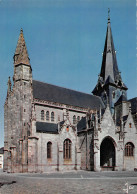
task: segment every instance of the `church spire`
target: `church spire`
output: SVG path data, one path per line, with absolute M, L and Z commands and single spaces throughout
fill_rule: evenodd
M 30 66 L 30 61 L 27 50 L 25 41 L 23 33 L 23 29 L 21 27 L 19 38 L 17 44 L 17 45 L 14 56 L 14 62 L 15 66 L 19 64 L 25 64 Z
M 101 68 L 100 77 L 102 77 L 104 82 L 105 83 L 107 79 L 111 79 L 111 81 L 115 82 L 121 80 L 121 76 L 119 71 L 118 68 L 116 56 L 116 53 L 113 41 L 112 31 L 111 31 L 110 14 L 110 9 L 108 9 L 108 17 L 107 30 L 105 44 L 103 54 L 102 64 Z
M 99 75 L 97 84 L 92 92 L 93 94 L 101 97 L 105 105 L 107 106 L 108 102 L 112 113 L 114 112 L 114 106 L 115 104 L 122 94 L 126 97 L 126 90 L 128 89 L 124 83 L 122 81 L 121 75 L 118 68 L 115 49 L 113 39 L 111 28 L 110 15 L 110 9 L 108 9 L 108 16 L 107 29 L 105 42 L 102 60 L 101 70 Z

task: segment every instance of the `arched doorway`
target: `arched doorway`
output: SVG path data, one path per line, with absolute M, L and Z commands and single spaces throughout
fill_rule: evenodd
M 112 138 L 106 137 L 102 142 L 100 148 L 100 165 L 103 171 L 104 170 L 114 170 L 115 164 L 115 151 L 114 140 L 113 142 Z

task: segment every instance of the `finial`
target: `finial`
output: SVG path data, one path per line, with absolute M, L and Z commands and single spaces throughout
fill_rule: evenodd
M 110 23 L 110 8 L 108 8 L 108 23 Z

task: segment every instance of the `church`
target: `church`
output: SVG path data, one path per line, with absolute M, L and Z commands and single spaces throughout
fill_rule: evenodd
M 118 67 L 115 49 L 111 29 L 110 16 L 108 16 L 106 37 L 103 54 L 101 68 L 97 83 L 91 94 L 88 94 L 34 80 L 32 76 L 32 70 L 22 29 L 21 29 L 14 56 L 14 65 L 13 86 L 9 76 L 7 94 L 4 106 L 4 171 L 12 173 L 39 172 L 38 173 L 57 171 L 79 170 L 100 171 L 115 171 L 130 170 L 132 171 L 137 169 L 137 97 L 131 99 L 127 99 L 127 87 L 122 80 Z

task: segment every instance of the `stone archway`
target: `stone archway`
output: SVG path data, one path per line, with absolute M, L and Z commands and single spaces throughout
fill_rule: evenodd
M 100 165 L 103 171 L 104 170 L 114 170 L 115 164 L 115 150 L 114 141 L 111 139 L 113 138 L 107 137 L 102 141 L 100 148 Z

